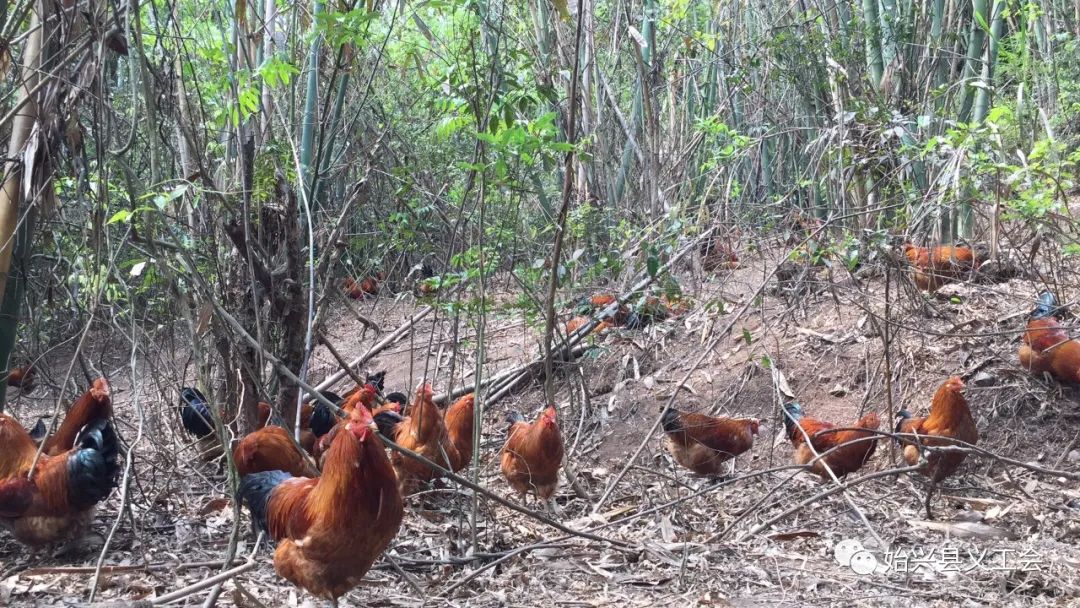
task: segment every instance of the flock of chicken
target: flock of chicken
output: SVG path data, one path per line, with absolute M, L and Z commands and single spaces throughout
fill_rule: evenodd
M 283 577 L 319 597 L 334 600 L 355 587 L 398 532 L 404 515 L 404 498 L 435 479 L 467 469 L 474 456 L 475 395 L 467 394 L 442 411 L 434 402 L 431 385 L 421 384 L 410 404 L 402 393 L 383 394 L 384 372 L 342 396 L 325 391 L 301 409 L 297 440 L 269 404 L 259 403 L 258 429 L 235 442 L 230 454 L 240 478 L 238 498 L 248 506 L 254 526 L 275 541 L 274 569 Z M 40 420 L 37 432 L 29 432 L 10 415 L 0 414 L 0 522 L 22 544 L 41 546 L 79 538 L 95 507 L 118 483 L 120 446 L 113 424 L 109 384 L 101 377 L 71 407 L 60 426 L 50 436 Z M 926 501 L 927 514 L 935 485 L 956 471 L 980 437 L 959 377 L 951 377 L 937 389 L 926 417 L 900 411 L 892 436 L 902 447 L 903 458 L 931 481 Z M 794 449 L 793 460 L 825 479 L 837 479 L 860 469 L 873 456 L 881 434 L 879 415 L 870 412 L 846 428 L 807 416 L 798 402 L 783 406 L 785 433 Z M 714 417 L 667 408 L 661 413 L 666 447 L 678 464 L 704 477 L 722 475 L 728 461 L 751 449 L 760 424 L 756 419 Z M 531 424 L 518 413 L 509 414 L 507 438 L 500 454 L 500 469 L 511 488 L 523 497 L 532 491 L 555 512 L 553 500 L 564 451 L 556 406 L 547 406 Z M 1050 374 L 1063 382 L 1080 382 L 1080 342 L 1071 340 L 1055 316 L 1060 310 L 1052 293 L 1043 293 L 1031 315 L 1019 352 L 1021 364 L 1035 374 Z M 224 457 L 222 418 L 196 388 L 181 389 L 181 420 L 206 460 Z M 942 256 L 929 251 L 926 268 L 919 266 L 920 252 L 908 254 L 918 273 L 941 275 L 916 280 L 922 288 L 932 289 L 949 279 L 958 265 L 957 249 Z M 611 321 L 628 327 L 646 321 L 658 308 L 616 312 Z M 615 302 L 609 297 L 592 297 L 587 303 L 594 311 Z M 28 383 L 32 372 L 25 370 L 16 381 Z M 657 302 L 670 312 L 675 303 Z M 388 456 L 384 439 L 394 443 Z
M 434 403 L 431 385 L 421 384 L 403 417 L 406 396 L 398 392 L 383 395 L 385 372 L 380 372 L 341 397 L 328 391 L 301 409 L 298 442 L 287 432 L 269 404 L 259 403 L 259 428 L 239 440 L 231 452 L 240 480 L 238 495 L 251 512 L 253 524 L 278 543 L 273 563 L 279 575 L 317 596 L 334 600 L 355 586 L 399 530 L 403 515 L 403 498 L 418 491 L 423 484 L 467 468 L 473 460 L 475 401 L 473 393 L 462 396 L 443 411 Z M 510 486 L 522 496 L 531 491 L 552 506 L 563 456 L 563 444 L 554 407 L 547 407 L 531 424 L 515 411 L 508 416 L 509 431 L 501 456 L 501 470 Z M 211 460 L 223 455 L 211 408 L 198 389 L 186 388 L 181 391 L 181 417 L 186 429 L 197 437 L 203 457 Z M 387 456 L 382 437 L 423 460 L 395 451 Z

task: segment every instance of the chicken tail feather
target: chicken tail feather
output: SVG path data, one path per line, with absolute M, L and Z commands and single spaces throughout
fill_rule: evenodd
M 896 424 L 894 428 L 894 433 L 902 433 L 901 428 L 904 422 L 912 418 L 912 414 L 908 411 L 902 408 L 896 415 L 897 420 Z M 902 443 L 899 438 L 896 438 L 897 443 Z
M 683 430 L 679 414 L 681 413 L 673 408 L 667 408 L 662 417 L 662 424 L 663 430 L 667 433 L 677 432 Z
M 396 428 L 404 419 L 399 413 L 389 410 L 384 410 L 373 417 L 380 434 L 389 439 L 393 440 L 396 434 Z
M 274 489 L 279 485 L 293 476 L 283 471 L 276 470 L 272 471 L 260 472 L 244 476 L 240 483 L 238 490 L 239 499 L 248 506 L 251 513 L 253 527 L 260 530 L 269 532 L 268 515 L 270 498 Z
M 1056 298 L 1052 292 L 1048 291 L 1044 291 L 1037 297 L 1037 305 L 1030 315 L 1032 319 L 1039 319 L 1054 316 L 1058 309 Z
M 314 404 L 309 424 L 311 431 L 317 437 L 321 437 L 330 431 L 338 421 L 337 417 L 331 409 L 323 403 L 319 402 Z M 325 392 L 324 395 L 328 400 L 333 401 Z
M 201 438 L 210 435 L 213 431 L 211 414 L 205 396 L 196 388 L 185 387 L 181 391 L 181 399 L 183 403 L 181 413 L 182 422 L 185 429 L 197 437 Z
M 525 419 L 521 413 L 516 411 L 510 411 L 506 416 L 506 421 L 510 427 L 519 422 L 524 422 Z
M 48 434 L 48 429 L 45 421 L 45 417 L 40 417 L 32 428 L 28 432 L 29 436 L 35 443 L 39 443 L 45 439 Z
M 70 455 L 67 462 L 68 472 L 69 495 L 72 506 L 78 509 L 88 508 L 104 499 L 116 485 L 116 477 L 119 469 L 117 459 L 119 451 L 118 440 L 112 425 L 107 420 L 99 419 L 85 426 L 75 442 L 79 449 Z
M 795 428 L 798 421 L 804 417 L 803 411 L 799 403 L 795 402 L 792 402 L 784 405 L 784 425 L 788 436 L 791 436 Z

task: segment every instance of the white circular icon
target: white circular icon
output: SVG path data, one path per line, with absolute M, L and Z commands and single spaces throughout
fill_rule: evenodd
M 850 566 L 852 557 L 856 554 L 865 550 L 860 541 L 852 539 L 845 539 L 837 543 L 834 548 L 834 556 L 839 565 L 846 567 Z
M 851 556 L 850 561 L 850 567 L 855 574 L 865 575 L 872 574 L 876 569 L 878 565 L 876 556 L 864 549 Z

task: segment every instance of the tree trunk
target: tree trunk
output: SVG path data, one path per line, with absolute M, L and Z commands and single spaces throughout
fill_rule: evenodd
M 13 120 L 5 168 L 5 178 L 0 196 L 0 303 L 0 362 L 7 371 L 16 338 L 21 298 L 22 276 L 21 267 L 12 274 L 12 264 L 16 252 L 25 259 L 32 230 L 33 214 L 28 214 L 23 223 L 19 222 L 23 191 L 23 177 L 27 157 L 25 148 L 38 115 L 38 107 L 31 93 L 39 81 L 43 35 L 40 14 L 43 10 L 41 3 L 36 3 L 31 13 L 22 67 L 22 81 L 19 87 L 16 105 L 19 109 Z M 6 382 L 0 382 L 0 413 L 6 402 Z

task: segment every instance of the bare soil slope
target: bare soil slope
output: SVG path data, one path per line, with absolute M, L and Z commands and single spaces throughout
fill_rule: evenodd
M 696 304 L 690 313 L 641 330 L 615 330 L 589 339 L 595 345 L 582 359 L 558 368 L 558 400 L 573 484 L 564 482 L 558 495 L 560 522 L 611 540 L 607 543 L 575 537 L 480 497 L 473 549 L 470 529 L 471 493 L 443 483 L 409 501 L 405 524 L 390 553 L 400 571 L 384 559 L 343 605 L 399 606 L 608 605 L 649 606 L 664 603 L 728 606 L 879 606 L 1078 605 L 1080 490 L 1075 480 L 1013 466 L 993 457 L 971 457 L 934 500 L 936 521 L 927 522 L 922 510 L 923 480 L 891 474 L 860 483 L 860 477 L 896 466 L 896 452 L 884 441 L 871 463 L 850 479 L 848 491 L 810 500 L 832 487 L 807 474 L 778 469 L 791 463 L 778 406 L 793 397 L 813 416 L 845 425 L 872 409 L 886 420 L 899 407 L 925 413 L 935 387 L 950 375 L 964 375 L 985 450 L 1045 470 L 1078 470 L 1079 393 L 1018 369 L 1015 348 L 1037 289 L 1031 281 L 950 284 L 931 299 L 906 290 L 886 308 L 883 276 L 854 279 L 842 271 L 814 270 L 795 289 L 766 279 L 777 260 L 760 259 L 730 273 L 698 279 L 688 274 L 678 279 Z M 224 476 L 192 460 L 191 441 L 180 429 L 174 402 L 186 355 L 157 353 L 143 336 L 136 371 L 122 348 L 110 354 L 122 434 L 134 447 L 134 467 L 126 495 L 116 494 L 100 509 L 94 529 L 104 537 L 116 523 L 101 579 L 98 600 L 134 600 L 175 590 L 219 571 L 234 525 L 241 526 L 239 554 L 251 551 L 246 514 L 236 522 Z M 735 477 L 718 484 L 676 467 L 651 428 L 685 376 L 688 380 L 673 401 L 679 409 L 760 418 L 764 424 L 753 451 L 737 460 Z M 367 365 L 369 370 L 388 369 L 387 389 L 409 392 L 424 377 L 445 389 L 473 381 L 477 320 L 464 318 L 456 325 L 442 313 L 430 316 Z M 58 605 L 85 602 L 101 541 L 74 555 L 33 554 L 0 533 L 0 603 Z M 498 473 L 498 453 L 510 408 L 533 416 L 543 401 L 542 387 L 534 382 L 485 411 L 478 480 L 493 492 L 516 501 Z M 487 316 L 485 375 L 524 364 L 539 353 L 539 332 L 514 312 L 499 308 Z M 226 583 L 219 605 L 274 606 L 310 603 L 312 599 L 275 576 L 265 547 L 255 568 Z M 330 339 L 348 359 L 361 355 L 380 338 L 342 309 L 330 327 Z M 420 306 L 411 296 L 384 297 L 361 307 L 387 331 L 396 327 Z M 24 423 L 55 403 L 56 394 L 44 392 L 17 401 L 13 411 Z M 310 375 L 319 380 L 338 367 L 321 348 Z M 885 316 L 890 322 L 891 401 L 886 394 Z M 847 565 L 852 540 L 862 544 L 856 566 Z M 645 446 L 640 458 L 620 477 L 638 446 Z M 123 501 L 134 517 L 115 517 Z M 602 506 L 595 503 L 615 484 Z M 185 602 L 202 603 L 201 592 Z

